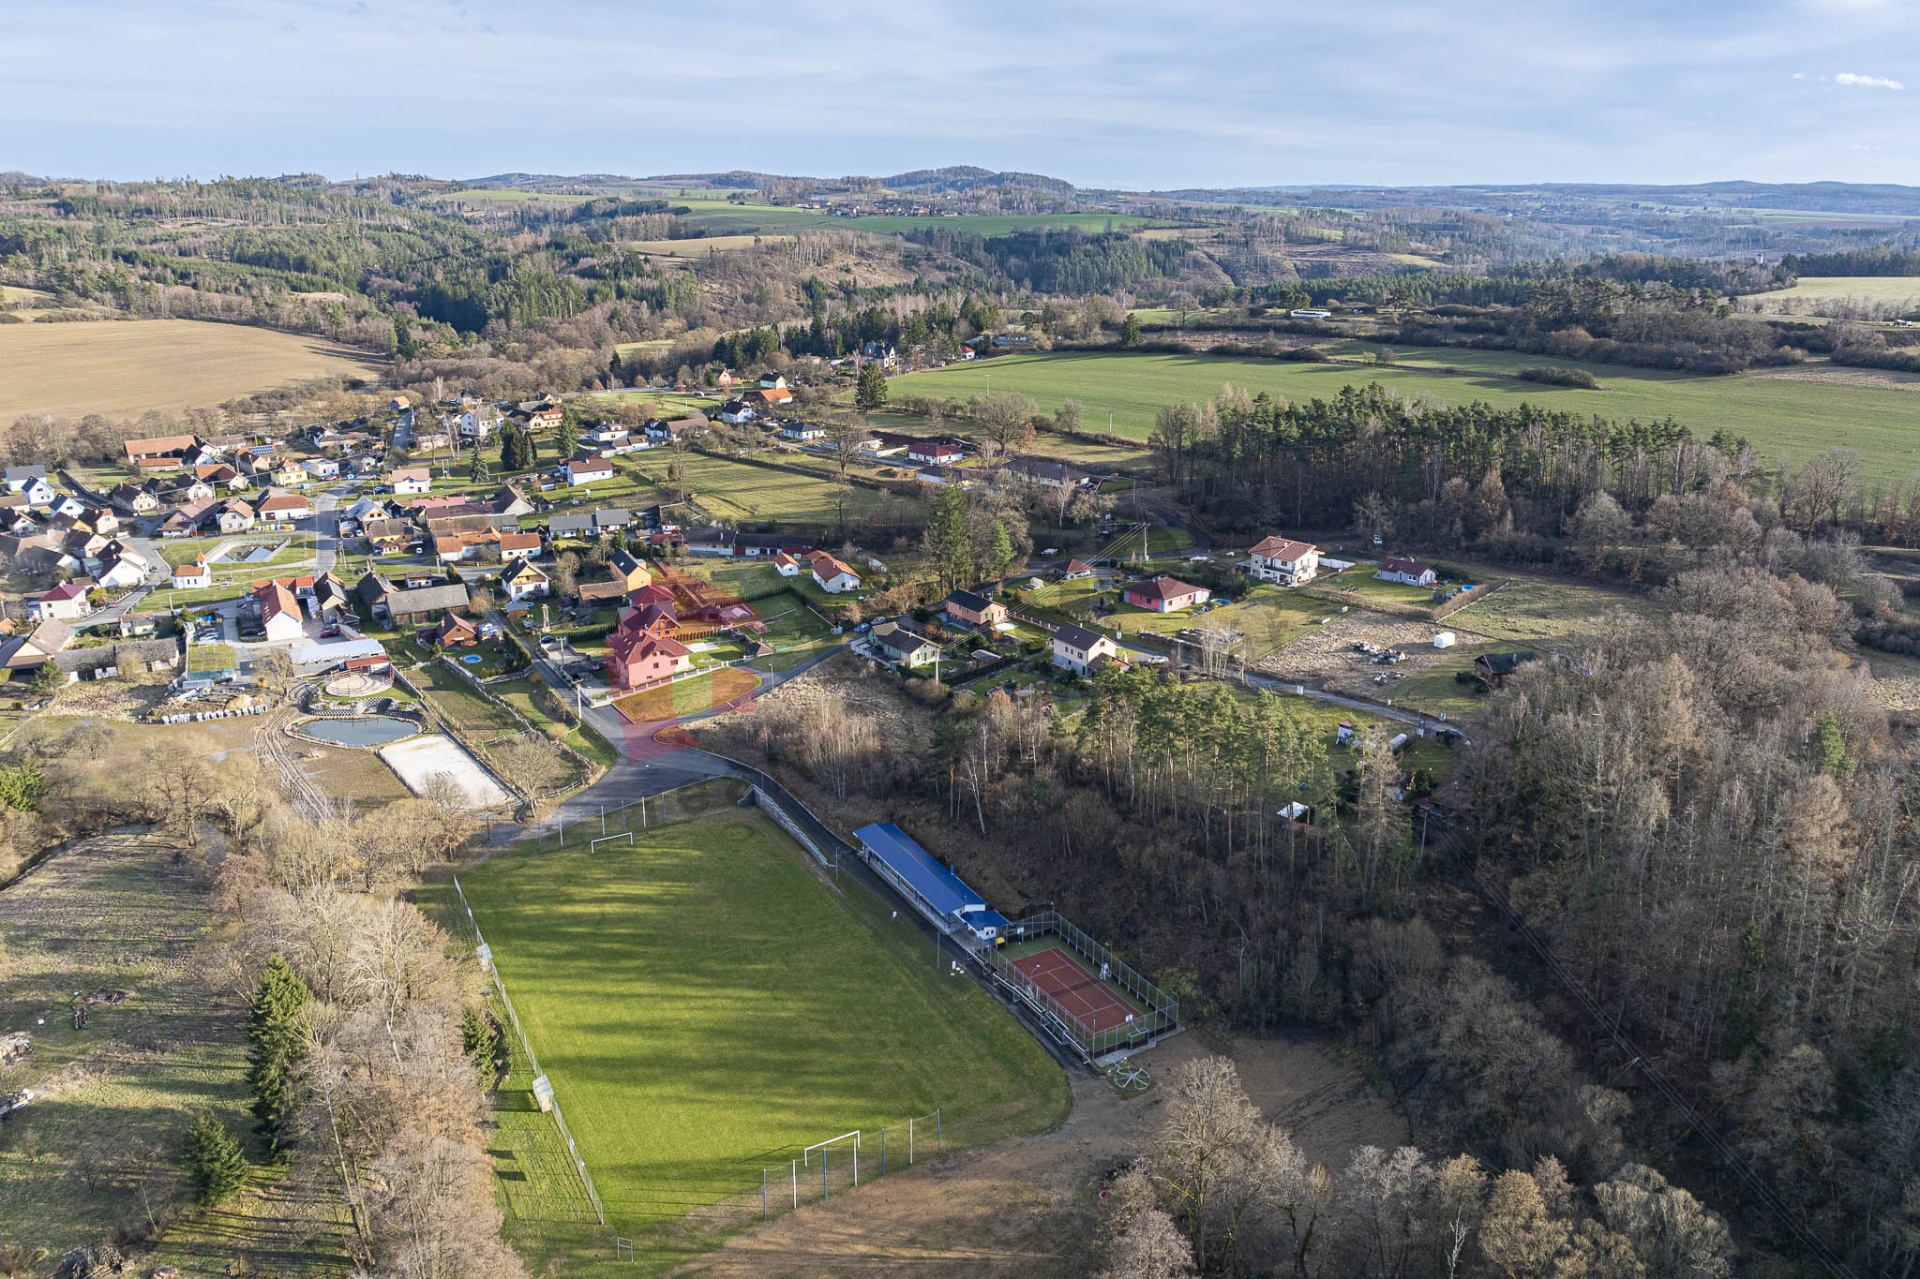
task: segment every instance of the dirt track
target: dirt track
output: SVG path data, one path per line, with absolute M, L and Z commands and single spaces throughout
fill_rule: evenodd
M 1101 1078 L 1075 1078 L 1073 1113 L 1058 1130 L 1038 1137 L 1012 1139 L 880 1181 L 827 1203 L 815 1204 L 734 1239 L 719 1250 L 673 1273 L 719 1279 L 786 1279 L 845 1273 L 1010 1279 L 1093 1272 L 1098 1267 L 1090 1252 L 1099 1189 L 1107 1171 L 1133 1158 L 1148 1141 L 1161 1101 L 1156 1092 L 1126 1101 Z M 1232 1047 L 1249 1094 L 1269 1118 L 1287 1127 L 1313 1159 L 1340 1166 L 1359 1145 L 1401 1145 L 1406 1135 L 1404 1122 L 1323 1041 L 1305 1040 L 1237 1040 Z M 1208 1050 L 1196 1037 L 1184 1034 L 1135 1059 L 1157 1074 Z

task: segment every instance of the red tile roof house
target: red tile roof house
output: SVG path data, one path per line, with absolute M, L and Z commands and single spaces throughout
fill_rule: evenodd
M 59 620 L 70 621 L 89 615 L 93 610 L 88 597 L 87 584 L 76 581 L 56 586 L 30 602 L 27 607 L 28 616 L 35 621 Z
M 646 629 L 640 612 L 629 615 L 609 636 L 606 668 L 609 680 L 618 689 L 640 689 L 669 679 L 677 672 L 691 669 L 690 649 L 670 636 L 657 635 Z
M 1123 598 L 1126 603 L 1160 613 L 1168 613 L 1192 607 L 1205 602 L 1210 596 L 1210 589 L 1185 583 L 1169 576 L 1162 575 L 1145 582 L 1133 584 L 1124 589 Z
M 1390 558 L 1381 560 L 1375 579 L 1402 583 L 1415 586 L 1430 587 L 1437 583 L 1437 574 L 1433 568 L 1423 563 L 1407 560 Z
M 963 456 L 963 447 L 958 443 L 942 441 L 920 441 L 912 444 L 908 450 L 908 459 L 915 462 L 944 465 L 959 462 Z
M 1268 536 L 1251 548 L 1249 572 L 1256 578 L 1291 585 L 1309 582 L 1316 576 L 1320 558 L 1317 546 L 1277 536 Z

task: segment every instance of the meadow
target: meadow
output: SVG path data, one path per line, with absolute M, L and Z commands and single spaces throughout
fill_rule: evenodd
M 1893 276 L 1889 277 L 1801 277 L 1792 288 L 1747 296 L 1742 302 L 1755 304 L 1764 312 L 1795 315 L 1812 315 L 1841 304 L 1865 307 L 1880 306 L 1908 313 L 1920 311 L 1920 277 Z
M 174 412 L 317 378 L 334 376 L 375 377 L 375 357 L 320 339 L 249 326 L 185 320 L 0 325 L 0 367 L 8 371 L 0 383 L 0 423 L 28 414 L 134 416 L 151 409 Z
M 919 499 L 852 485 L 845 489 L 824 476 L 816 478 L 705 454 L 687 454 L 684 460 L 684 481 L 695 493 L 695 502 L 718 518 L 750 524 L 769 521 L 818 527 L 837 526 L 844 496 L 846 520 L 851 524 L 873 519 L 895 524 L 910 523 L 922 517 L 923 504 Z M 638 454 L 637 463 L 658 474 L 665 473 L 665 458 Z
M 1843 444 L 1861 453 L 1868 473 L 1884 478 L 1906 478 L 1920 467 L 1920 383 L 1817 364 L 1731 376 L 1710 377 L 1607 365 L 1585 365 L 1608 390 L 1562 389 L 1519 380 L 1512 375 L 1528 365 L 1576 363 L 1514 353 L 1396 347 L 1396 365 L 1382 366 L 1344 361 L 1320 364 L 1175 354 L 1075 353 L 1005 356 L 903 377 L 895 393 L 966 398 L 992 390 L 1023 392 L 1049 412 L 1069 398 L 1081 403 L 1083 428 L 1114 433 L 1145 440 L 1162 405 L 1211 398 L 1224 385 L 1291 399 L 1331 398 L 1348 384 L 1380 383 L 1406 398 L 1453 405 L 1481 401 L 1503 406 L 1529 403 L 1558 410 L 1645 421 L 1671 416 L 1703 439 L 1723 429 L 1748 439 L 1768 464 L 1784 456 L 1799 462 L 1832 445 Z
M 949 1139 L 965 1146 L 1049 1128 L 1066 1117 L 1067 1081 L 1040 1045 L 981 989 L 935 968 L 927 941 L 859 886 L 836 886 L 763 814 L 728 811 L 639 833 L 633 846 L 520 848 L 468 871 L 463 886 L 607 1208 L 609 1228 L 666 1234 L 690 1212 L 752 1193 L 756 1217 L 762 1166 L 784 1169 L 799 1147 L 858 1128 L 869 1131 L 941 1108 Z

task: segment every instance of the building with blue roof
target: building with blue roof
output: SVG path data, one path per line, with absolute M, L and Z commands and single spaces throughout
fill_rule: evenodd
M 862 849 L 864 859 L 917 910 L 948 935 L 964 930 L 983 943 L 992 941 L 1007 924 L 1005 917 L 989 909 L 983 897 L 893 823 L 872 823 L 853 832 Z

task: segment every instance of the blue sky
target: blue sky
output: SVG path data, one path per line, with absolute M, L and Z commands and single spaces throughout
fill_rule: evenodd
M 708 6 L 635 0 L 0 0 L 9 85 L 0 98 L 0 167 L 60 176 L 121 178 L 318 171 L 338 178 L 397 170 L 462 178 L 507 171 L 644 174 L 741 168 L 829 176 L 964 163 L 1048 173 L 1085 185 L 1126 187 L 1575 181 L 1836 180 L 1920 183 L 1920 4 L 1913 0 L 1778 0 L 1763 3 L 1515 0 L 1214 0 L 1210 3 L 802 0 Z

